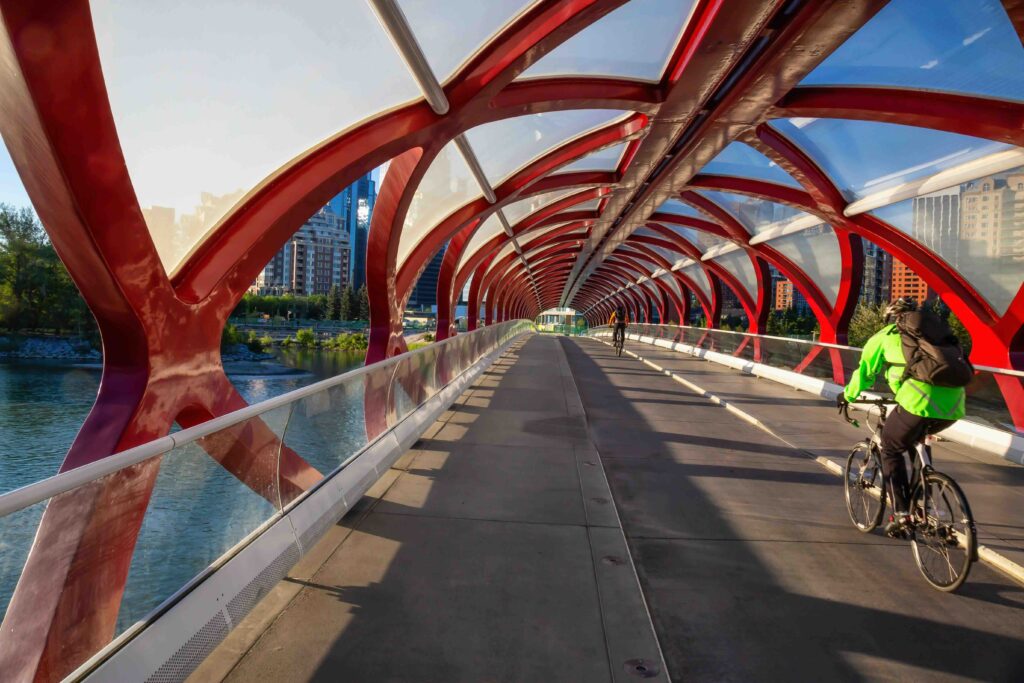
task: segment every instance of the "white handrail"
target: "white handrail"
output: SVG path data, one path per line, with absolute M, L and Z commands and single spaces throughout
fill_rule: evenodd
M 761 335 L 737 331 L 677 325 L 670 325 L 654 323 L 638 323 L 646 326 L 653 327 L 678 328 L 707 332 L 738 335 L 752 338 L 765 339 L 771 339 L 812 346 L 816 346 L 861 352 L 863 348 L 851 346 L 794 338 L 769 335 Z M 974 365 L 975 370 L 991 373 L 1024 378 L 1024 371 L 980 365 Z M 589 327 L 587 332 L 609 327 L 607 326 Z
M 0 519 L 20 510 L 154 457 L 165 454 L 176 448 L 322 391 L 349 382 L 370 372 L 376 372 L 390 367 L 409 357 L 430 352 L 464 339 L 470 335 L 530 321 L 514 320 L 487 327 L 440 341 L 423 348 L 418 349 L 311 384 L 215 418 L 200 424 L 108 456 L 101 459 L 32 483 L 0 495 Z

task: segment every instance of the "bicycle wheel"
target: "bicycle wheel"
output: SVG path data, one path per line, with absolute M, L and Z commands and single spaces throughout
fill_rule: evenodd
M 966 497 L 953 479 L 939 472 L 930 471 L 924 474 L 923 484 L 919 484 L 912 497 L 911 512 L 913 523 L 912 547 L 915 561 L 925 580 L 935 588 L 945 592 L 952 592 L 961 586 L 966 579 L 977 552 L 977 540 L 974 521 Z
M 881 522 L 885 508 L 885 498 L 884 477 L 878 452 L 873 443 L 861 442 L 853 449 L 848 457 L 844 473 L 845 495 L 848 512 L 853 523 L 861 532 L 868 533 L 875 529 Z

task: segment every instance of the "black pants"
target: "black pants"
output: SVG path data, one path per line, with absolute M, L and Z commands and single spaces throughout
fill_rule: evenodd
M 626 326 L 625 324 L 617 323 L 614 328 L 613 339 L 613 344 L 620 339 L 621 339 L 624 344 L 624 338 L 625 334 Z
M 899 406 L 888 416 L 881 434 L 881 455 L 883 471 L 890 486 L 890 499 L 894 512 L 907 512 L 909 507 L 909 484 L 904 453 L 913 449 L 927 435 L 939 432 L 954 424 L 955 420 L 921 417 L 910 413 Z

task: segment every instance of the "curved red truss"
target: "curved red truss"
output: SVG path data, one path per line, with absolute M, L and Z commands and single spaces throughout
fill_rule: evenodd
M 4 139 L 50 237 L 97 318 L 104 340 L 105 370 L 97 402 L 62 466 L 66 469 L 164 435 L 175 420 L 186 426 L 243 406 L 224 375 L 219 356 L 220 332 L 232 309 L 263 266 L 304 221 L 342 187 L 384 162 L 392 161 L 374 213 L 371 246 L 372 361 L 405 348 L 397 323 L 408 291 L 432 255 L 448 241 L 439 282 L 439 337 L 451 332 L 451 312 L 456 294 L 470 284 L 469 329 L 476 327 L 483 298 L 488 321 L 533 313 L 553 303 L 581 303 L 604 315 L 614 303 L 626 304 L 637 318 L 649 319 L 653 304 L 664 321 L 671 301 L 683 319 L 696 295 L 711 327 L 719 322 L 722 282 L 736 291 L 755 331 L 762 330 L 767 310 L 768 262 L 779 268 L 803 290 L 822 324 L 823 338 L 841 342 L 859 290 L 862 238 L 872 240 L 912 267 L 945 299 L 975 337 L 974 359 L 987 365 L 1024 367 L 1024 287 L 1001 317 L 954 269 L 909 236 L 870 215 L 844 217 L 845 200 L 816 164 L 765 122 L 777 116 L 828 116 L 902 123 L 1024 144 L 1022 104 L 975 97 L 887 88 L 792 88 L 806 72 L 879 8 L 884 1 L 790 3 L 737 0 L 723 13 L 721 0 L 699 0 L 660 82 L 654 84 L 607 78 L 513 79 L 539 58 L 626 0 L 542 0 L 521 14 L 470 59 L 444 87 L 451 111 L 439 116 L 424 101 L 406 105 L 367 121 L 296 158 L 247 195 L 170 278 L 164 271 L 142 218 L 122 154 L 102 74 L 87 0 L 46 3 L 0 0 Z M 60 678 L 111 638 L 132 548 L 130 539 L 101 564 L 93 551 L 110 538 L 135 539 L 158 466 L 154 464 L 74 505 L 95 511 L 68 521 L 57 505 L 46 511 L 39 544 L 71 543 L 62 565 L 34 552 L 0 633 L 0 667 L 16 677 Z M 412 191 L 441 147 L 468 128 L 514 116 L 595 106 L 632 110 L 637 114 L 552 150 L 494 189 L 498 203 L 472 202 L 426 233 L 403 263 L 397 263 L 397 247 Z M 844 266 L 839 296 L 829 302 L 800 268 L 767 244 L 753 245 L 734 217 L 708 201 L 701 208 L 712 221 L 659 213 L 639 216 L 659 233 L 658 242 L 623 235 L 632 213 L 649 209 L 654 198 L 687 187 L 714 187 L 797 205 L 834 225 Z M 490 213 L 509 202 L 548 190 L 576 186 L 589 198 L 602 197 L 597 211 L 572 211 L 569 199 L 525 218 L 513 230 L 516 238 L 547 229 L 523 247 L 529 270 L 516 254 L 496 259 L 509 238 L 501 234 L 464 261 L 466 244 Z M 710 154 L 739 135 L 798 179 L 804 192 L 764 182 L 697 174 Z M 680 238 L 657 231 L 659 221 L 691 227 L 735 241 L 747 252 L 759 281 L 758 292 L 746 293 L 733 276 Z M 259 465 L 279 445 L 258 424 L 236 449 L 209 448 L 211 456 L 253 488 L 265 488 L 266 474 Z M 635 282 L 666 263 L 651 246 L 697 259 L 710 282 L 710 298 L 685 275 L 669 269 L 681 295 L 662 281 Z M 615 173 L 557 173 L 558 168 L 591 151 L 623 140 L 628 146 Z M 289 497 L 309 487 L 320 475 L 286 448 L 275 484 Z M 1019 34 L 1024 21 L 1019 1 L 1007 0 L 1006 8 Z M 26 34 L 54 37 L 44 59 Z M 105 512 L 116 495 L 121 504 L 118 520 Z M 1024 407 L 1020 383 L 1006 391 Z M 759 55 L 751 47 L 766 37 L 771 45 Z M 586 262 L 594 265 L 589 279 L 577 282 Z M 699 206 L 701 198 L 684 190 L 683 197 Z M 78 595 L 95 596 L 90 604 L 76 604 Z

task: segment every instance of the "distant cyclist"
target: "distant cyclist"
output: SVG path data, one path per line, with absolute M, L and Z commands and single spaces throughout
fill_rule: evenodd
M 624 345 L 625 330 L 629 323 L 629 319 L 623 307 L 619 306 L 611 315 L 608 324 L 614 327 L 613 340 L 613 344 L 621 341 Z
M 881 436 L 882 468 L 888 483 L 893 515 L 885 530 L 889 536 L 904 536 L 908 517 L 909 485 L 904 453 L 912 449 L 926 436 L 946 429 L 965 414 L 965 388 L 973 375 L 973 369 L 947 323 L 935 314 L 919 310 L 914 300 L 901 298 L 891 303 L 885 311 L 885 326 L 868 340 L 864 347 L 858 369 L 836 402 L 841 406 L 857 399 L 863 390 L 871 389 L 879 372 L 886 364 L 885 377 L 898 405 L 886 420 Z

